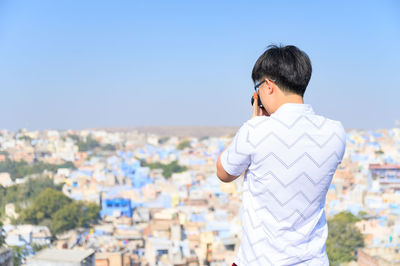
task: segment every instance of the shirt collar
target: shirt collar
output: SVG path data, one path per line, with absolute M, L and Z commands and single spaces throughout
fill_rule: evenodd
M 311 105 L 310 104 L 292 103 L 285 103 L 281 105 L 273 114 L 279 114 L 289 112 L 293 113 L 310 114 L 314 114 L 314 111 Z

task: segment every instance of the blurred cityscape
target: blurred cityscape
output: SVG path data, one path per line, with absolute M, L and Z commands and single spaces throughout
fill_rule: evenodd
M 197 135 L 185 136 L 164 135 L 134 130 L 127 131 L 91 130 L 58 130 L 30 131 L 22 129 L 17 132 L 0 130 L 0 211 L 2 226 L 0 256 L 0 265 L 11 265 L 17 263 L 32 265 L 204 265 L 231 265 L 240 243 L 241 235 L 240 208 L 243 176 L 231 183 L 223 183 L 217 178 L 215 164 L 219 154 L 232 139 L 235 129 L 218 136 Z M 363 243 L 354 252 L 353 265 L 400 265 L 400 128 L 375 130 L 348 130 L 346 152 L 327 193 L 325 209 L 328 220 L 343 212 L 350 213 L 356 218 L 355 226 L 361 234 Z

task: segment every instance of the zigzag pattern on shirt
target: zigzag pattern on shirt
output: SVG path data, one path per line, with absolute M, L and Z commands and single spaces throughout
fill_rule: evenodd
M 295 165 L 298 161 L 304 157 L 306 157 L 310 159 L 318 168 L 321 168 L 332 156 L 336 156 L 336 157 L 339 161 L 340 159 L 339 155 L 335 152 L 332 152 L 322 163 L 318 163 L 313 157 L 306 152 L 305 152 L 296 159 L 291 163 L 290 164 L 286 164 L 282 159 L 273 152 L 268 153 L 266 156 L 261 159 L 257 161 L 252 161 L 255 163 L 253 164 L 258 164 L 263 161 L 272 156 L 282 163 L 283 166 L 285 166 L 285 168 L 289 169 Z M 257 169 L 262 166 L 261 165 L 258 167 L 254 169 Z
M 285 126 L 288 129 L 292 129 L 301 119 L 305 119 L 309 121 L 313 126 L 319 129 L 321 129 L 325 124 L 327 120 L 327 118 L 324 118 L 320 125 L 315 124 L 309 117 L 304 115 L 300 115 L 291 125 L 288 125 L 281 120 L 276 118 L 277 117 L 271 116 L 271 118 Z
M 248 237 L 250 235 L 248 232 L 247 228 L 243 227 L 243 232 L 246 237 L 247 237 L 247 242 L 251 245 L 249 246 L 254 247 L 256 244 L 264 242 L 266 239 L 270 246 L 272 247 L 277 251 L 280 253 L 286 253 L 285 250 L 290 246 L 294 246 L 293 244 L 289 243 L 281 247 L 277 247 L 276 243 L 271 242 L 269 238 L 265 238 L 257 240 L 253 242 L 250 241 Z M 321 231 L 314 235 L 314 237 L 322 237 L 323 231 Z M 268 228 L 264 224 L 252 229 L 257 229 L 261 227 L 264 229 Z M 307 251 L 309 247 L 310 243 L 309 241 L 306 246 L 302 248 L 305 251 Z M 296 256 L 295 258 L 300 258 Z M 250 217 L 249 213 L 248 216 Z
M 313 138 L 311 133 L 304 130 L 303 125 L 308 128 L 321 130 L 327 123 L 329 119 L 325 118 L 317 123 L 305 115 L 301 115 L 294 120 L 290 119 L 286 123 L 274 116 L 256 123 L 247 122 L 248 127 L 254 129 L 272 120 L 279 130 L 286 132 L 285 128 L 296 132 L 295 141 L 290 143 L 280 134 L 268 131 L 256 132 L 262 138 L 257 141 L 249 136 L 249 129 L 245 137 L 243 133 L 238 135 L 241 145 L 237 138 L 235 146 L 230 149 L 231 153 L 235 152 L 239 156 L 248 156 L 254 152 L 247 151 L 258 147 L 269 138 L 275 137 L 278 143 L 279 152 L 273 152 L 257 154 L 257 162 L 252 155 L 251 169 L 248 173 L 254 178 L 245 181 L 248 188 L 242 191 L 248 201 L 247 208 L 243 210 L 243 217 L 246 221 L 247 227 L 242 226 L 246 249 L 241 250 L 244 265 L 264 265 L 278 263 L 270 261 L 267 256 L 271 256 L 275 252 L 282 254 L 297 260 L 296 264 L 307 265 L 313 263 L 308 256 L 304 257 L 301 252 L 311 247 L 312 239 L 321 239 L 326 232 L 325 226 L 322 219 L 313 227 L 307 222 L 310 214 L 314 214 L 317 209 L 323 208 L 325 195 L 328 187 L 322 189 L 306 195 L 304 190 L 294 186 L 301 182 L 311 189 L 311 185 L 316 186 L 329 179 L 324 167 L 329 165 L 332 170 L 341 159 L 342 152 L 338 147 L 346 144 L 339 129 L 337 132 L 329 132 L 330 136 L 321 142 L 319 138 Z M 280 190 L 279 186 L 285 189 L 292 185 L 293 191 L 291 195 L 281 195 L 271 188 L 263 187 L 258 188 L 257 184 L 252 181 L 259 182 L 270 174 L 274 178 L 270 180 Z M 266 165 L 262 162 L 269 159 L 274 168 L 261 176 L 255 176 L 255 171 Z M 295 253 L 299 256 L 293 257 L 285 250 L 289 247 L 296 247 L 294 243 L 302 244 Z M 312 151 L 302 148 L 298 145 L 303 139 L 314 148 Z M 259 250 L 255 246 L 261 247 L 263 244 L 271 248 L 272 254 Z M 292 180 L 278 179 L 281 173 L 291 176 Z M 282 155 L 286 148 L 291 150 L 289 159 Z M 240 157 L 236 158 L 231 154 L 230 160 L 240 162 Z M 282 242 L 279 246 L 273 241 L 277 238 L 281 238 Z M 326 149 L 335 143 L 333 152 Z M 317 147 L 323 152 L 317 153 L 312 152 Z M 264 216 L 273 218 L 265 220 L 259 218 Z M 271 225 L 276 223 L 277 229 L 274 230 Z M 308 231 L 304 232 L 298 231 L 301 227 Z M 290 203 L 297 203 L 290 209 Z M 299 173 L 293 171 L 297 169 L 303 172 Z M 319 195 L 313 199 L 314 193 Z M 249 145 L 242 146 L 246 141 Z M 243 163 L 235 165 L 248 165 Z M 259 200 L 253 202 L 252 198 Z M 300 124 L 303 119 L 305 123 Z M 340 146 L 335 138 L 339 140 Z M 287 223 L 282 224 L 285 219 Z M 305 164 L 301 168 L 300 164 Z M 261 197 L 265 193 L 265 198 Z M 306 172 L 307 167 L 310 171 Z M 274 180 L 278 181 L 279 185 Z
M 321 144 L 319 143 L 307 133 L 302 134 L 302 135 L 295 140 L 291 145 L 287 143 L 276 134 L 273 132 L 271 132 L 265 136 L 255 144 L 254 144 L 248 139 L 247 138 L 247 142 L 254 148 L 258 147 L 260 144 L 271 136 L 273 136 L 289 149 L 290 149 L 302 139 L 304 138 L 308 138 L 310 140 L 314 143 L 321 149 L 326 146 L 329 142 L 331 140 L 336 136 L 339 141 L 344 144 L 345 142 L 334 132 L 325 142 Z
M 245 236 L 250 248 L 251 248 L 254 255 L 254 258 L 251 260 L 249 260 L 245 253 L 244 255 L 247 262 L 247 263 L 251 263 L 257 261 L 259 261 L 260 258 L 263 258 L 273 265 L 271 261 L 265 256 L 267 254 L 263 254 L 257 257 L 253 247 L 254 246 L 257 244 L 266 240 L 268 241 L 271 247 L 272 247 L 279 252 L 284 253 L 286 253 L 285 250 L 290 244 L 287 245 L 282 248 L 275 248 L 275 246 L 268 238 L 264 239 L 256 240 L 258 241 L 251 242 L 247 235 L 249 235 L 246 229 L 246 228 L 243 227 L 244 234 L 241 234 Z M 301 258 L 297 256 L 294 256 L 294 258 L 305 261 L 304 260 L 304 258 Z M 304 249 L 307 250 L 308 246 L 311 243 L 307 243 L 307 247 Z
M 302 236 L 302 237 L 306 237 L 306 235 L 298 231 L 293 229 L 285 231 L 279 234 L 275 234 L 272 230 L 270 230 L 266 224 L 261 220 L 259 225 L 255 226 L 255 223 L 252 218 L 250 214 L 248 209 L 245 209 L 243 212 L 243 217 L 246 213 L 249 218 L 250 222 L 250 223 L 253 229 L 255 230 L 262 226 L 268 231 L 273 238 L 278 238 L 289 232 L 291 233 L 295 233 Z
M 312 125 L 318 129 L 321 129 L 325 124 L 327 120 L 327 118 L 324 118 L 323 123 L 322 121 L 320 125 L 315 124 L 311 119 L 304 115 L 299 115 L 299 117 L 290 125 L 288 125 L 279 119 L 273 116 L 268 117 L 278 122 L 284 126 L 288 129 L 290 129 L 296 125 L 301 119 L 305 119 L 309 121 Z M 247 124 L 253 129 L 256 128 L 260 125 L 268 121 L 268 119 L 265 119 L 261 121 L 254 125 L 253 125 L 250 123 Z
M 281 221 L 286 220 L 291 217 L 296 213 L 300 216 L 295 220 L 295 221 L 292 226 L 295 227 L 295 226 L 301 219 L 302 218 L 303 220 L 307 218 L 306 217 L 304 217 L 304 213 L 297 209 L 293 210 L 293 212 L 289 215 L 281 219 L 278 218 L 268 207 L 268 203 L 256 209 L 254 209 L 254 212 L 257 212 L 261 210 L 267 210 L 275 220 L 278 223 L 283 222 Z M 308 204 L 308 206 L 303 210 L 306 211 L 307 211 L 310 206 L 320 197 L 324 196 L 324 193 L 321 193 L 321 194 Z M 251 192 L 248 188 L 247 190 L 243 190 L 243 193 L 248 192 L 252 193 Z
M 288 233 L 292 233 L 291 234 L 295 233 L 303 237 L 307 237 L 307 235 L 300 232 L 294 228 L 294 225 L 300 220 L 301 216 L 294 222 L 291 228 L 289 228 L 285 231 L 280 234 L 276 234 L 268 228 L 268 225 L 264 223 L 265 222 L 261 220 L 259 225 L 255 226 L 255 223 L 249 212 L 249 209 L 244 209 L 243 212 L 243 217 L 246 213 L 248 215 L 251 225 L 254 230 L 257 229 L 263 225 L 264 227 L 270 234 L 273 238 L 277 238 L 282 236 Z M 257 210 L 253 212 L 257 212 L 263 209 L 264 208 L 260 208 Z M 271 213 L 269 209 L 267 208 L 265 209 L 267 209 L 269 213 Z
M 268 171 L 268 172 L 259 177 L 253 179 L 254 181 L 258 181 L 269 175 L 270 175 L 275 178 L 275 180 L 279 183 L 285 188 L 286 188 L 303 176 L 305 176 L 314 186 L 319 184 L 321 181 L 325 179 L 325 177 L 320 178 L 316 183 L 306 172 L 302 172 L 296 177 L 292 180 L 287 183 L 286 184 L 281 181 L 272 171 Z M 255 175 L 251 173 L 250 173 L 254 178 L 255 176 Z
M 289 215 L 281 219 L 278 218 L 268 207 L 268 205 L 264 205 L 254 210 L 254 212 L 255 212 L 266 209 L 271 215 L 275 220 L 278 224 L 279 223 L 290 218 L 291 217 L 295 214 L 297 213 L 301 218 L 306 219 L 306 217 L 304 217 L 303 213 L 297 209 L 293 210 L 293 212 Z
M 246 165 L 248 164 L 237 164 L 230 162 L 229 157 L 229 151 L 230 153 L 229 149 L 226 150 L 227 154 L 227 162 L 232 165 L 235 166 L 239 166 Z M 234 139 L 235 145 L 235 153 L 243 156 L 247 156 L 247 154 L 245 153 L 239 152 L 237 145 L 238 145 L 238 141 L 235 141 Z M 248 137 L 249 131 L 248 133 L 247 131 L 247 139 Z
M 260 256 L 256 256 L 256 254 L 252 246 L 250 245 L 249 244 L 250 249 L 251 249 L 253 254 L 255 258 L 251 260 L 249 260 L 246 254 L 246 252 L 242 252 L 247 263 L 258 262 L 258 261 L 261 257 L 265 259 L 266 261 L 270 263 L 270 265 L 274 265 L 273 264 L 265 255 L 267 254 L 264 254 Z M 250 243 L 250 241 L 248 237 L 246 231 L 245 233 L 241 235 L 244 235 L 248 243 Z
M 281 207 L 285 207 L 284 206 L 298 195 L 302 195 L 307 201 L 310 204 L 316 201 L 320 196 L 317 196 L 315 199 L 311 200 L 301 191 L 296 192 L 294 195 L 285 202 L 281 202 L 275 195 L 275 194 L 271 192 L 268 188 L 263 189 L 261 192 L 256 193 L 252 192 L 250 188 L 249 189 L 250 193 L 251 191 L 252 196 L 258 196 L 263 194 L 266 192 L 267 192 L 279 203 Z

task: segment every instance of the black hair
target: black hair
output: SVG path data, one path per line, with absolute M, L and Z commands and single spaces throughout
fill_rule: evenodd
M 264 78 L 268 78 L 276 81 L 276 83 L 281 90 L 285 92 L 291 92 L 302 96 L 303 98 L 307 86 L 311 77 L 312 69 L 311 62 L 307 54 L 295 46 L 291 45 L 285 46 L 270 45 L 264 53 L 259 57 L 254 66 L 252 73 L 252 80 L 255 82 L 259 81 Z

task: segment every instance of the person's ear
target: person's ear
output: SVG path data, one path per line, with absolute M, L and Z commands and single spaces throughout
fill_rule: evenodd
M 271 83 L 267 78 L 265 82 L 266 84 L 266 90 L 268 95 L 271 95 L 274 91 L 275 88 L 274 87 L 272 83 Z

